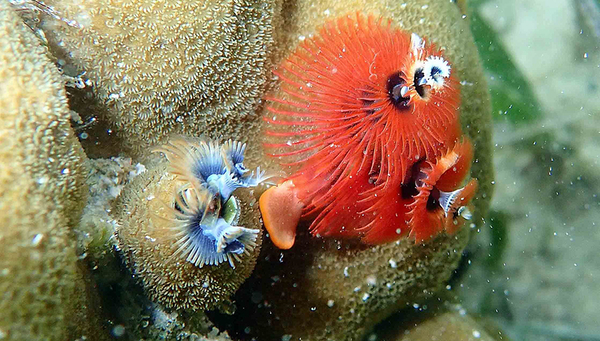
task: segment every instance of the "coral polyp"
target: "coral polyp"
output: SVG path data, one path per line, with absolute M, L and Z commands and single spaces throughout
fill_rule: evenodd
M 414 200 L 415 180 L 411 172 L 419 163 L 436 160 L 456 144 L 462 134 L 459 119 L 460 85 L 443 53 L 418 35 L 393 27 L 390 20 L 357 14 L 326 22 L 314 38 L 306 39 L 274 72 L 281 81 L 279 95 L 268 97 L 268 113 L 264 119 L 267 124 L 265 145 L 272 157 L 276 158 L 293 172 L 280 187 L 268 190 L 261 206 L 264 216 L 280 215 L 285 210 L 268 198 L 287 198 L 302 204 L 302 217 L 313 219 L 309 229 L 313 235 L 360 239 L 367 244 L 378 244 L 396 240 L 417 227 L 407 224 L 409 206 Z M 289 227 L 296 224 L 288 219 L 281 222 L 266 221 L 266 227 L 276 239 L 289 234 Z M 279 208 L 282 212 L 274 215 Z

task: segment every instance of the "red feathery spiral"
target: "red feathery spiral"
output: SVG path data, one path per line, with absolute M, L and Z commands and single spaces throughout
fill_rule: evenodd
M 305 205 L 303 216 L 315 217 L 310 229 L 312 233 L 324 236 L 359 237 L 368 243 L 376 244 L 394 240 L 407 233 L 406 205 L 412 200 L 406 187 L 412 165 L 424 160 L 434 160 L 454 145 L 461 133 L 458 117 L 460 94 L 458 81 L 451 75 L 440 89 L 417 89 L 416 76 L 419 67 L 428 57 L 442 55 L 431 43 L 415 55 L 410 34 L 392 26 L 390 21 L 357 15 L 326 22 L 317 35 L 302 42 L 295 51 L 275 72 L 282 82 L 278 96 L 268 98 L 267 131 L 267 146 L 272 156 L 281 159 L 281 164 L 296 172 L 288 178 L 299 190 L 298 197 Z M 398 89 L 405 85 L 410 90 L 399 95 Z

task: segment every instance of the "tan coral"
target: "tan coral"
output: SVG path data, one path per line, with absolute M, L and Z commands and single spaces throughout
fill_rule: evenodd
M 222 0 L 203 1 L 139 0 L 132 1 L 118 0 L 72 1 L 45 1 L 63 16 L 77 22 L 82 28 L 72 27 L 46 16 L 42 26 L 56 54 L 69 60 L 93 82 L 93 100 L 100 103 L 95 114 L 100 116 L 99 128 L 106 124 L 115 133 L 107 137 L 106 130 L 98 129 L 90 133 L 90 140 L 100 139 L 101 146 L 90 146 L 96 152 L 109 145 L 116 139 L 122 139 L 121 149 L 140 155 L 150 146 L 163 142 L 167 136 L 174 134 L 219 138 L 223 135 L 246 139 L 257 134 L 241 134 L 249 130 L 258 131 L 255 111 L 258 107 L 271 65 L 270 53 L 273 43 L 273 32 L 280 9 L 280 1 Z
M 376 324 L 396 310 L 409 306 L 431 296 L 443 287 L 455 268 L 461 256 L 461 251 L 468 239 L 468 231 L 464 230 L 453 237 L 441 236 L 423 246 L 407 239 L 375 247 L 360 247 L 337 243 L 331 240 L 321 240 L 306 235 L 298 237 L 297 244 L 289 251 L 272 249 L 265 253 L 265 260 L 258 263 L 256 271 L 260 276 L 252 279 L 244 289 L 244 296 L 237 297 L 238 304 L 244 304 L 242 311 L 235 324 L 243 329 L 248 325 L 253 326 L 251 336 L 268 335 L 267 339 L 278 339 L 285 335 L 291 335 L 292 339 L 311 340 L 359 340 Z M 252 300 L 257 294 L 261 297 L 260 301 Z
M 54 65 L 45 56 L 46 52 L 28 27 L 24 25 L 8 4 L 4 0 L 0 5 L 0 291 L 0 338 L 11 340 L 59 340 L 76 339 L 82 336 L 102 340 L 105 336 L 98 323 L 97 302 L 87 300 L 96 296 L 86 278 L 87 272 L 79 266 L 71 229 L 80 218 L 86 194 L 83 164 L 85 155 L 70 126 L 70 116 L 62 80 Z
M 241 256 L 241 262 L 236 262 L 233 269 L 227 261 L 216 266 L 206 265 L 199 267 L 187 261 L 181 254 L 177 254 L 174 245 L 177 241 L 173 212 L 175 196 L 182 184 L 178 178 L 167 171 L 167 164 L 163 162 L 154 166 L 150 166 L 148 171 L 138 176 L 123 189 L 114 207 L 118 215 L 117 237 L 119 246 L 125 256 L 125 261 L 135 276 L 140 280 L 151 299 L 170 309 L 185 310 L 208 310 L 218 308 L 227 308 L 231 296 L 253 271 L 260 249 L 262 233 L 258 235 L 256 242 L 259 246 Z M 260 229 L 261 225 L 257 202 L 248 189 L 236 189 L 232 196 L 239 204 L 239 209 L 233 225 L 243 226 L 247 228 Z
M 428 341 L 432 340 L 459 341 L 485 341 L 508 340 L 506 336 L 501 336 L 497 338 L 492 337 L 488 332 L 471 317 L 462 315 L 456 312 L 445 312 L 415 324 L 410 328 L 401 331 L 393 341 Z
M 360 340 L 373 326 L 391 313 L 433 295 L 443 287 L 455 268 L 468 241 L 469 229 L 467 225 L 454 236 L 442 235 L 423 245 L 407 239 L 395 243 L 372 247 L 339 244 L 331 240 L 324 241 L 304 235 L 298 236 L 297 244 L 289 251 L 271 250 L 257 266 L 258 277 L 247 286 L 237 302 L 247 302 L 244 311 L 233 324 L 241 330 L 252 325 L 251 335 L 259 338 L 278 339 L 286 335 L 295 340 Z M 307 0 L 298 2 L 288 8 L 285 25 L 286 43 L 281 58 L 294 49 L 298 42 L 311 34 L 326 20 L 358 11 L 384 16 L 409 32 L 414 32 L 439 46 L 453 63 L 452 69 L 461 81 L 461 121 L 464 131 L 473 142 L 475 155 L 471 175 L 479 180 L 481 187 L 474 201 L 476 215 L 473 222 L 481 226 L 492 192 L 491 184 L 493 179 L 491 139 L 491 121 L 489 96 L 477 51 L 469 31 L 468 22 L 462 18 L 457 7 L 452 2 L 419 0 L 407 1 L 360 1 Z M 261 300 L 251 301 L 260 292 Z M 299 226 L 299 231 L 306 230 L 306 226 Z
M 504 333 L 488 323 L 478 323 L 479 321 L 466 313 L 462 307 L 446 303 L 440 305 L 433 302 L 427 302 L 432 304 L 424 305 L 423 309 L 415 310 L 412 314 L 408 311 L 404 314 L 397 314 L 383 327 L 384 331 L 377 331 L 379 339 L 398 341 L 429 341 L 434 340 L 457 341 L 509 341 L 508 336 Z

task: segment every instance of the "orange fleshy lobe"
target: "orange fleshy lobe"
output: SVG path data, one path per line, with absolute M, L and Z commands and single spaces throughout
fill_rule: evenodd
M 442 174 L 436 184 L 437 188 L 443 191 L 451 191 L 457 189 L 462 183 L 465 178 L 469 173 L 473 155 L 473 148 L 471 143 L 464 141 L 455 145 L 453 152 L 457 154 L 457 159 L 453 166 Z
M 446 62 L 438 49 L 432 44 L 422 45 L 416 50 L 409 33 L 393 27 L 391 21 L 358 14 L 326 22 L 317 35 L 301 43 L 296 50 L 275 72 L 282 82 L 278 97 L 268 97 L 268 113 L 264 119 L 267 124 L 265 147 L 270 151 L 269 155 L 281 159 L 281 164 L 295 171 L 288 179 L 294 183 L 298 200 L 304 204 L 303 217 L 314 217 L 310 230 L 313 235 L 347 238 L 360 238 L 364 243 L 379 244 L 395 240 L 408 234 L 408 205 L 413 201 L 409 174 L 414 164 L 429 160 L 436 160 L 459 140 L 461 132 L 458 116 L 460 96 L 459 82 L 452 74 L 440 84 L 418 83 L 427 60 Z M 455 173 L 447 176 L 448 186 L 463 180 L 467 173 L 471 157 L 465 157 Z
M 296 229 L 302 213 L 303 205 L 297 197 L 296 193 L 296 189 L 292 181 L 286 181 L 278 186 L 270 188 L 262 194 L 259 200 L 259 206 L 263 219 L 265 227 L 267 230 L 273 243 L 280 249 L 288 249 L 292 247 L 295 241 Z

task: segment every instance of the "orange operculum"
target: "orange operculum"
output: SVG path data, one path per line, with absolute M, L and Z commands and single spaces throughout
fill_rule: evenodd
M 469 172 L 473 156 L 473 149 L 472 145 L 468 139 L 464 138 L 461 142 L 456 143 L 451 153 L 455 153 L 457 159 L 454 160 L 454 164 L 445 171 L 436 182 L 436 187 L 443 191 L 452 191 L 458 188 L 463 182 Z
M 298 199 L 296 187 L 290 179 L 277 186 L 270 188 L 262 194 L 259 200 L 259 205 L 265 227 L 267 230 L 274 245 L 281 249 L 289 249 L 294 245 L 297 225 L 301 217 L 304 204 Z

